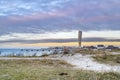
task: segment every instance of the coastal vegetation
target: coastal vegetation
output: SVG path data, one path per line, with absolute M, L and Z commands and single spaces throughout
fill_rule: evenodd
M 105 55 L 107 56 L 103 55 L 93 56 L 93 58 L 97 61 L 104 63 L 115 65 L 113 64 L 120 64 L 120 54 L 115 54 L 117 55 L 110 54 L 112 55 Z
M 71 65 L 66 62 L 62 60 L 53 60 L 45 59 L 43 60 L 0 60 L 0 80 L 118 80 L 120 79 L 120 75 L 119 73 L 111 72 L 102 73 L 90 71 L 77 69 L 72 68 L 72 65 Z
M 88 49 L 76 49 L 75 48 L 74 53 L 87 54 L 109 54 L 109 51 L 102 50 L 98 50 Z
M 111 52 L 120 52 L 120 49 L 112 49 Z

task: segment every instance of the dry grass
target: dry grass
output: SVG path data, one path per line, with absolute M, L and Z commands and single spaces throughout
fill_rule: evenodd
M 77 49 L 72 52 L 76 53 L 87 54 L 108 54 L 110 53 L 104 50 L 96 50 L 88 49 L 90 50 L 86 49 Z
M 94 59 L 98 61 L 103 63 L 107 63 L 112 65 L 116 64 L 120 64 L 120 54 L 116 55 L 111 55 L 113 54 L 109 55 L 103 55 L 97 56 L 93 56 Z
M 76 70 L 72 68 L 71 69 L 71 65 L 63 61 L 57 60 L 51 60 L 47 59 L 49 60 L 0 60 L 0 80 L 120 80 L 120 74 L 111 72 L 109 73 L 99 73 L 90 71 L 80 70 Z M 59 75 L 62 73 L 68 73 L 65 75 Z
M 111 52 L 120 52 L 120 49 L 112 49 Z
M 36 60 L 0 60 L 0 64 L 9 65 L 16 66 L 17 65 L 22 66 L 20 65 L 34 66 L 42 66 L 40 65 L 44 66 L 42 65 L 47 66 L 51 66 L 60 67 L 60 66 L 73 67 L 71 66 L 73 65 L 69 64 L 63 60 L 56 60 L 46 59 L 38 60 L 40 59 Z

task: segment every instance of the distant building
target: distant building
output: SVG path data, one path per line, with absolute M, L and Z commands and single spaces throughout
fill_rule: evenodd
M 97 49 L 97 47 L 93 46 L 83 46 L 83 49 Z
M 116 47 L 112 45 L 110 45 L 105 48 L 107 49 L 119 49 L 119 47 Z
M 82 31 L 78 31 L 78 41 L 79 47 L 81 47 L 82 35 Z
M 105 46 L 103 45 L 97 45 L 97 49 L 105 49 Z

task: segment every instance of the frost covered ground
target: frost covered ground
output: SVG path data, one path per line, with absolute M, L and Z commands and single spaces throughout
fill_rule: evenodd
M 75 66 L 74 67 L 74 68 L 86 70 L 91 70 L 101 72 L 112 72 L 110 71 L 115 72 L 119 72 L 120 74 L 120 65 L 112 65 L 101 63 L 100 63 L 96 61 L 91 57 L 93 55 L 83 55 L 79 53 L 77 55 L 77 53 L 71 56 L 67 55 L 63 55 L 59 54 L 61 55 L 57 54 L 59 55 L 54 55 L 42 58 L 41 57 L 31 58 L 22 58 L 12 57 L 14 58 L 6 57 L 0 57 L 0 60 L 4 60 L 15 59 L 30 59 L 28 60 L 35 59 L 40 59 L 38 60 L 45 59 L 51 59 L 56 60 L 57 59 L 64 60 L 69 63 Z M 111 54 L 117 55 L 115 54 L 120 54 L 119 52 L 115 52 Z
M 120 65 L 113 65 L 115 66 L 107 64 L 102 64 L 98 62 L 96 62 L 93 58 L 92 59 L 90 55 L 86 55 L 84 56 L 80 54 L 75 54 L 77 55 L 69 56 L 64 56 L 60 58 L 62 59 L 73 65 L 75 65 L 75 68 L 77 68 L 85 70 L 91 70 L 101 72 L 112 72 L 110 71 L 115 72 L 120 72 Z

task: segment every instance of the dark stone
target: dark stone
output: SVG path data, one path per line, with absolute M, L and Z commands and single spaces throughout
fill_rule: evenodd
M 120 60 L 117 60 L 117 63 L 120 63 Z
M 63 73 L 63 72 L 59 74 L 61 76 L 68 75 L 68 73 Z

